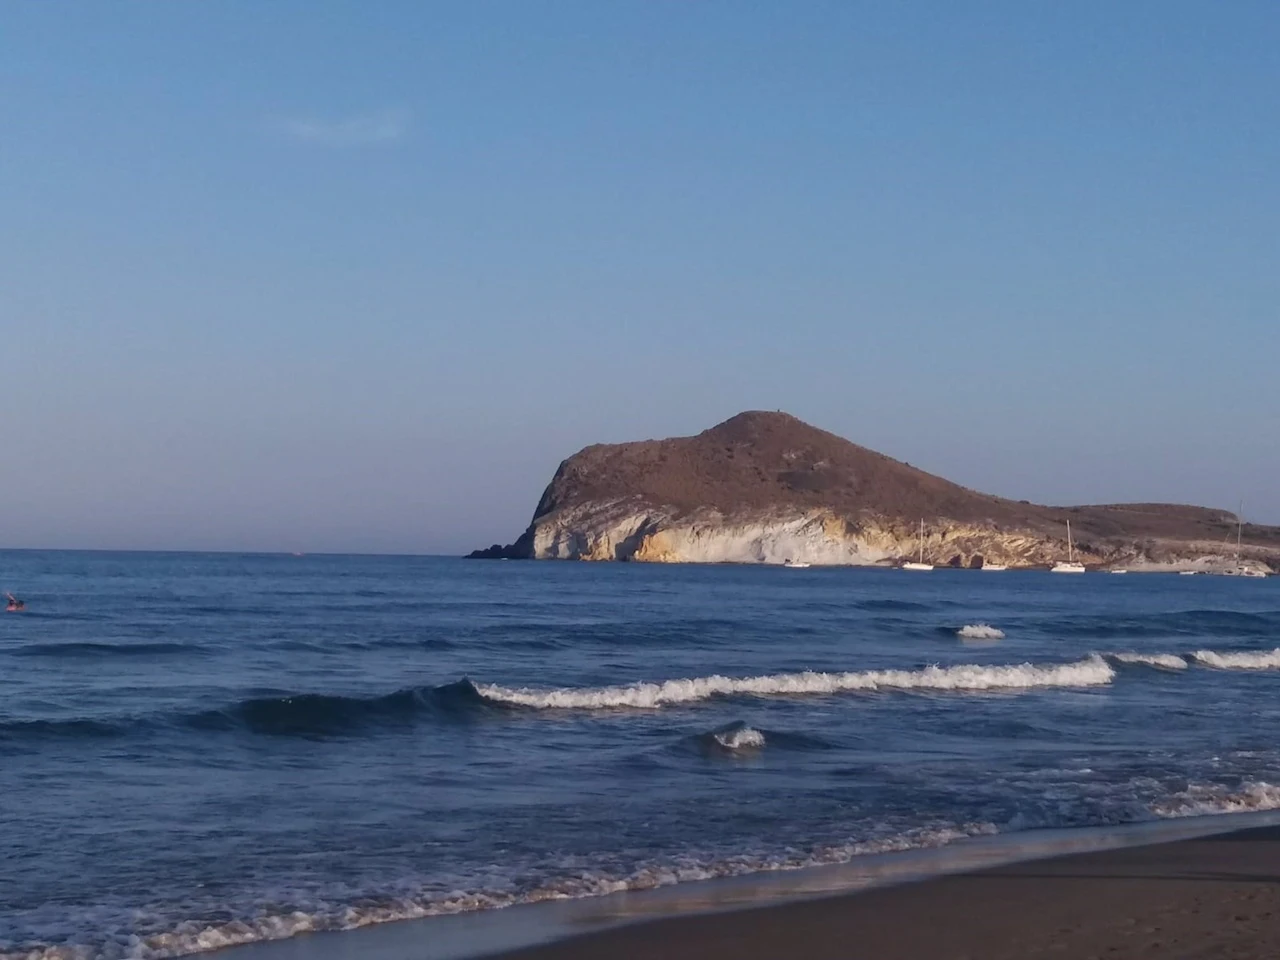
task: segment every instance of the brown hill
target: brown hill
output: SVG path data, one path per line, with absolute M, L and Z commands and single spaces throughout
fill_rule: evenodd
M 1185 505 L 1143 504 L 1053 507 L 1006 499 L 974 491 L 823 431 L 785 413 L 744 412 L 693 437 L 589 446 L 563 462 L 540 500 L 530 530 L 512 547 L 480 552 L 489 555 L 529 556 L 535 529 L 547 519 L 589 506 L 626 503 L 628 508 L 658 511 L 665 520 L 697 514 L 737 518 L 825 511 L 853 523 L 871 520 L 945 522 L 1062 537 L 1068 518 L 1079 539 L 1218 541 L 1235 536 L 1235 516 L 1227 511 Z M 1246 527 L 1247 540 L 1260 546 L 1280 546 L 1280 527 Z

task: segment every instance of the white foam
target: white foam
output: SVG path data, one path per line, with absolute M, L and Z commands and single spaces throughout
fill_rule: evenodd
M 846 863 L 866 855 L 941 847 L 963 838 L 1062 825 L 1055 820 L 1037 819 L 1020 824 L 1016 818 L 1002 828 L 985 822 L 929 824 L 884 836 L 799 850 L 680 856 L 613 871 L 569 866 L 515 890 L 501 882 L 474 890 L 442 888 L 387 897 L 365 896 L 351 902 L 311 900 L 303 908 L 280 914 L 250 909 L 237 918 L 211 923 L 193 920 L 171 921 L 161 930 L 134 933 L 131 920 L 122 917 L 105 930 L 98 917 L 92 929 L 107 938 L 94 946 L 69 942 L 0 947 L 0 960 L 163 960 L 261 941 L 283 939 L 312 932 L 348 930 L 389 922 L 471 912 L 546 901 L 592 898 L 625 891 L 654 889 L 680 883 Z M 1280 786 L 1261 781 L 1247 781 L 1234 786 L 1198 783 L 1149 805 L 1150 814 L 1162 818 L 1236 814 L 1280 809 Z M 1126 805 L 1110 822 L 1131 823 L 1135 811 Z M 759 733 L 750 727 L 738 727 L 731 733 Z
M 957 631 L 958 636 L 965 639 L 988 640 L 998 640 L 1006 638 L 1004 632 L 986 623 L 968 624 Z
M 1115 661 L 1135 665 L 1143 665 L 1172 670 L 1184 670 L 1188 668 L 1188 664 L 1185 658 L 1179 655 L 1169 654 L 1114 653 L 1110 655 Z
M 1152 806 L 1153 812 L 1162 817 L 1178 817 L 1242 813 L 1280 809 L 1280 787 L 1261 781 L 1245 782 L 1233 791 L 1218 785 L 1193 784 L 1173 796 Z
M 716 742 L 726 749 L 734 751 L 738 750 L 762 748 L 765 744 L 765 736 L 760 731 L 744 726 L 725 731 L 716 732 L 713 736 Z
M 717 675 L 707 677 L 594 688 L 566 688 L 556 689 L 510 688 L 489 684 L 477 684 L 478 692 L 491 700 L 540 709 L 600 709 L 623 708 L 656 709 L 666 705 L 696 702 L 718 696 L 737 695 L 771 696 L 828 695 L 842 692 L 892 690 L 973 691 L 1029 689 L 1040 687 L 1083 687 L 1109 684 L 1116 673 L 1102 657 L 1091 655 L 1082 660 L 1060 664 L 973 665 L 931 666 L 916 670 L 892 670 L 832 673 L 810 671 L 734 678 Z
M 945 846 L 955 840 L 998 833 L 994 824 L 980 822 L 920 827 L 886 837 L 779 854 L 743 854 L 702 859 L 692 856 L 642 864 L 626 872 L 568 872 L 520 891 L 490 890 L 400 896 L 371 904 L 315 903 L 307 910 L 253 916 L 210 924 L 193 921 L 176 922 L 166 931 L 140 935 L 118 930 L 104 949 L 78 945 L 34 945 L 14 951 L 0 950 L 0 960 L 162 960 L 259 941 L 277 940 L 318 931 L 350 930 L 375 924 L 492 909 L 546 901 L 591 898 L 624 891 L 653 889 L 679 883 L 742 876 L 760 872 L 788 871 L 849 862 L 860 856 Z
M 1209 650 L 1198 650 L 1192 655 L 1201 664 L 1218 669 L 1229 670 L 1259 670 L 1280 668 L 1280 647 L 1269 651 L 1249 652 L 1232 652 L 1220 653 Z

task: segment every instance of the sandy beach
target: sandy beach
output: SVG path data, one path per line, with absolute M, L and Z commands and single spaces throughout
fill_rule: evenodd
M 860 893 L 731 912 L 669 918 L 640 923 L 501 955 L 506 960 L 619 960 L 802 957 L 806 960 L 1011 960 L 1044 956 L 1068 960 L 1149 958 L 1229 958 L 1270 960 L 1280 955 L 1280 827 L 1259 827 L 1210 837 L 1039 860 Z

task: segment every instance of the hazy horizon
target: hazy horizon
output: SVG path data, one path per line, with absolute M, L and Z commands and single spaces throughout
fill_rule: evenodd
M 923 1 L 879 10 L 826 2 L 752 9 L 729 3 L 377 5 L 292 0 L 270 5 L 14 5 L 6 16 L 0 181 L 8 228 L 0 237 L 0 411 L 0 547 L 454 554 L 516 538 L 559 462 L 587 444 L 695 434 L 745 409 L 781 409 L 821 428 L 981 492 L 1044 503 L 1171 502 L 1237 509 L 1253 522 L 1280 523 L 1280 404 L 1273 386 L 1280 349 L 1280 132 L 1271 115 L 1280 86 L 1280 9 L 1259 0 L 1217 9 L 1185 1 L 1039 8 L 1001 1 L 972 12 Z

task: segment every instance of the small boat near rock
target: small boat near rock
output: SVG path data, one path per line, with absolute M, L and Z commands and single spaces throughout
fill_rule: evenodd
M 1237 513 L 1237 540 L 1234 558 L 1234 565 L 1225 569 L 1214 571 L 1221 575 L 1228 576 L 1250 578 L 1266 578 L 1267 571 L 1242 560 L 1243 502 L 1240 507 Z
M 908 561 L 902 564 L 902 569 L 913 571 L 932 571 L 934 568 L 934 564 L 924 562 L 924 519 L 922 518 L 920 522 L 919 543 L 919 561 Z
M 1051 569 L 1052 573 L 1071 574 L 1082 574 L 1086 572 L 1084 564 L 1074 560 L 1074 551 L 1070 523 L 1069 519 L 1066 524 L 1067 528 L 1068 550 L 1068 560 L 1055 563 Z

